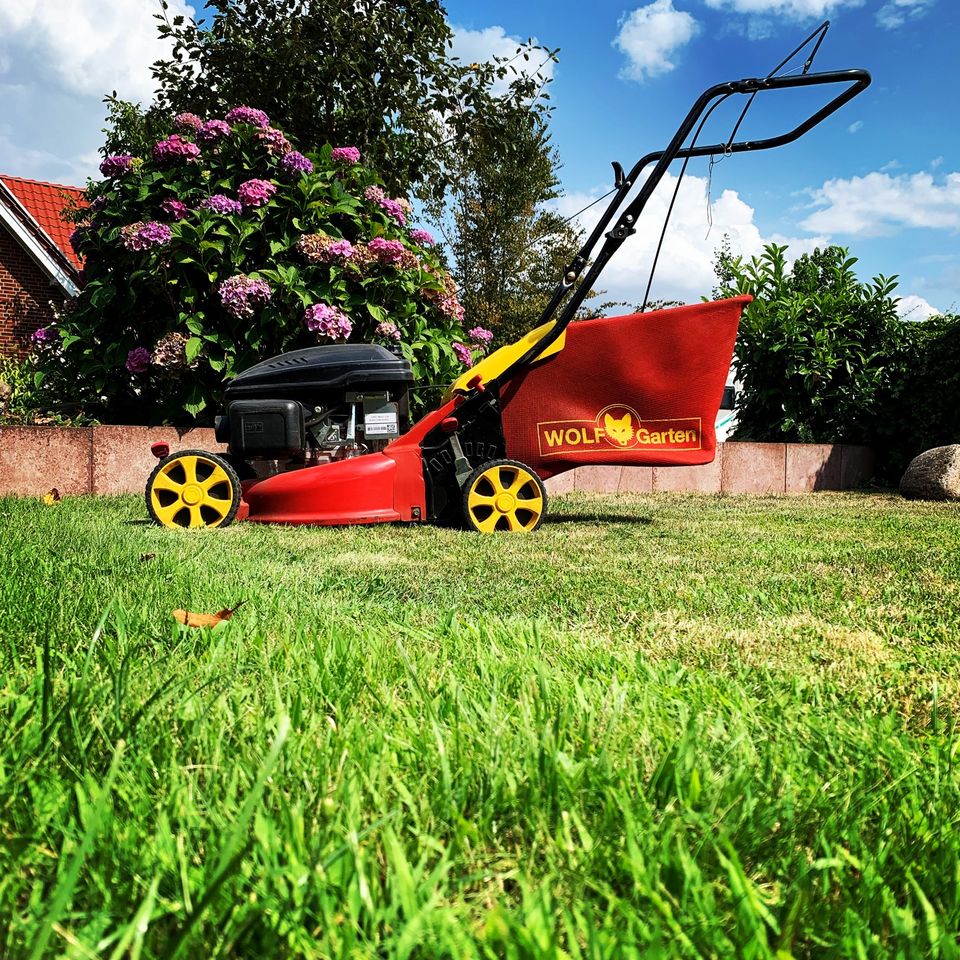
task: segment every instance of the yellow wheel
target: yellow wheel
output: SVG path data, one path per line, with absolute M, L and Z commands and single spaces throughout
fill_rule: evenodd
M 145 496 L 148 511 L 154 522 L 172 528 L 197 528 L 226 526 L 232 522 L 238 510 L 241 492 L 240 483 L 236 472 L 229 462 L 219 455 L 197 450 L 187 450 L 172 454 L 162 460 L 153 471 L 147 482 Z
M 546 512 L 547 496 L 543 483 L 531 468 L 518 461 L 502 459 L 489 461 L 478 467 L 469 477 L 463 489 L 463 512 L 468 527 L 487 534 L 498 531 L 519 532 L 531 532 L 539 526 Z

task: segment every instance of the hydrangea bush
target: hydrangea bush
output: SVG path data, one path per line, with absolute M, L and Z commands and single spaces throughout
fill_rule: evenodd
M 404 352 L 420 382 L 447 384 L 489 347 L 490 333 L 478 327 L 467 333 L 455 285 L 428 231 L 411 226 L 412 208 L 404 197 L 390 197 L 354 146 L 326 146 L 315 153 L 301 154 L 261 110 L 241 106 L 216 119 L 185 113 L 173 118 L 172 132 L 153 146 L 150 156 L 112 155 L 101 162 L 102 180 L 88 185 L 88 207 L 73 214 L 78 224 L 71 240 L 84 262 L 81 293 L 37 343 L 42 376 L 55 392 L 105 419 L 186 422 L 210 417 L 224 379 L 280 351 L 334 341 L 378 342 Z

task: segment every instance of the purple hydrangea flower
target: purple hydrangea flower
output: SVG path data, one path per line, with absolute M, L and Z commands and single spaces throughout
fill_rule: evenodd
M 265 205 L 276 191 L 276 187 L 268 181 L 257 179 L 251 179 L 241 184 L 236 190 L 241 203 L 245 206 L 258 207 Z
M 222 215 L 238 215 L 242 213 L 243 208 L 240 202 L 223 194 L 215 194 L 201 201 L 200 207 L 211 210 Z
M 175 220 L 179 220 L 184 218 L 189 214 L 190 209 L 186 204 L 179 200 L 174 198 L 168 198 L 162 202 L 161 207 L 162 211 Z
M 209 144 L 231 135 L 232 129 L 228 123 L 223 120 L 217 119 L 212 119 L 202 124 L 196 133 L 196 139 L 205 144 Z
M 469 367 L 473 363 L 472 353 L 469 347 L 459 342 L 453 342 L 452 345 L 453 350 L 460 362 Z
M 129 351 L 125 365 L 126 369 L 133 374 L 138 374 L 147 370 L 151 363 L 151 354 L 145 347 L 137 347 Z
M 325 337 L 333 340 L 346 339 L 352 331 L 352 323 L 345 313 L 338 308 L 324 303 L 317 303 L 307 308 L 304 314 L 304 318 L 307 328 L 311 331 L 317 333 L 319 337 Z
M 414 229 L 410 231 L 410 236 L 413 241 L 423 246 L 431 246 L 435 245 L 435 239 L 428 231 L 421 229 Z
M 100 195 L 93 200 L 89 205 L 89 211 L 94 214 L 101 212 L 107 206 L 108 200 L 107 195 Z
M 313 172 L 314 167 L 311 161 L 301 153 L 291 150 L 284 155 L 280 162 L 280 166 L 283 171 L 288 174 L 300 173 L 309 174 Z
M 468 331 L 468 335 L 473 345 L 480 345 L 484 347 L 488 346 L 492 341 L 494 336 L 493 332 L 485 328 L 478 326 Z
M 387 264 L 397 264 L 402 260 L 405 249 L 404 245 L 399 240 L 388 240 L 382 237 L 377 237 L 369 241 L 368 248 L 379 262 Z
M 270 301 L 272 294 L 271 288 L 267 282 L 261 279 L 251 278 L 243 274 L 238 274 L 218 284 L 218 292 L 222 303 L 227 312 L 238 318 L 253 316 L 257 307 L 261 306 Z
M 125 226 L 121 229 L 122 243 L 125 248 L 132 251 L 143 251 L 164 245 L 172 239 L 172 231 L 168 225 L 154 221 L 148 222 L 139 222 Z
M 386 321 L 379 323 L 375 330 L 375 335 L 398 341 L 401 339 L 401 333 L 398 327 L 392 322 Z
M 170 136 L 154 145 L 153 150 L 153 158 L 161 163 L 174 162 L 183 159 L 189 160 L 198 157 L 201 149 L 194 143 L 181 137 L 177 134 L 171 134 Z
M 361 154 L 358 148 L 350 146 L 351 147 L 338 147 L 333 149 L 331 155 L 332 162 L 338 164 L 355 165 L 359 163 Z
M 203 122 L 199 116 L 193 113 L 185 112 L 177 115 L 174 119 L 174 125 L 185 132 L 196 131 L 202 126 Z
M 132 168 L 134 157 L 128 154 L 121 154 L 117 155 L 109 155 L 102 161 L 99 168 L 101 173 L 106 177 L 111 178 L 119 177 L 128 172 Z
M 389 198 L 381 188 L 376 186 L 370 186 L 363 192 L 366 199 L 375 203 L 390 216 L 402 225 L 406 225 L 406 216 L 404 205 L 401 201 Z
M 51 342 L 54 337 L 54 331 L 50 325 L 45 327 L 40 327 L 33 331 L 30 337 L 30 341 L 33 345 L 38 346 Z
M 265 128 L 269 126 L 269 118 L 266 113 L 258 109 L 245 106 L 239 106 L 233 108 L 227 113 L 225 118 L 228 123 L 242 123 L 261 128 Z

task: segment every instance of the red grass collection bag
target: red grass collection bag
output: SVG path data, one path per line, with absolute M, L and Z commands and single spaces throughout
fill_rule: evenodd
M 570 323 L 564 349 L 513 378 L 502 388 L 502 417 L 508 455 L 532 466 L 543 479 L 583 465 L 700 465 L 713 461 L 716 450 L 715 423 L 727 377 L 741 312 L 752 297 L 741 297 L 639 314 Z

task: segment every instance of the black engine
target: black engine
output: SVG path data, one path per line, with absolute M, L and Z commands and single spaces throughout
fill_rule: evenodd
M 284 461 L 286 466 L 294 467 L 361 455 L 381 448 L 409 428 L 409 390 L 414 378 L 409 363 L 382 346 L 366 344 L 341 344 L 312 347 L 285 353 L 251 367 L 231 380 L 225 390 L 225 413 L 216 419 L 216 440 L 228 444 L 234 459 Z

